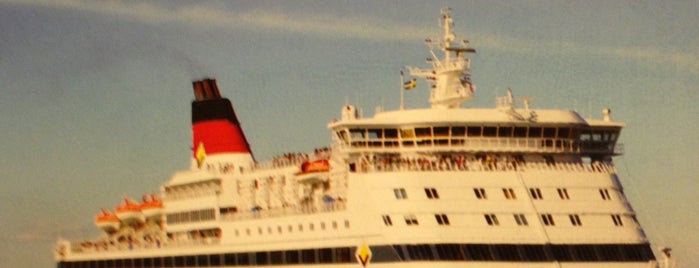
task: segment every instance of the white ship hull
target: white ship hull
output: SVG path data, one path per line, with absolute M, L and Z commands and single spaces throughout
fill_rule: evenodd
M 655 267 L 657 263 L 649 242 L 622 190 L 612 159 L 622 151 L 616 142 L 624 123 L 612 122 L 608 110 L 603 120 L 584 119 L 573 111 L 544 109 L 516 108 L 511 91 L 492 109 L 461 109 L 458 105 L 474 96 L 475 88 L 470 79 L 470 60 L 463 55 L 476 52 L 472 48 L 455 46 L 450 11 L 443 10 L 444 39 L 438 45 L 444 54 L 444 59 L 434 59 L 431 69 L 409 68 L 411 74 L 431 82 L 430 108 L 379 112 L 373 117 L 363 118 L 351 104 L 341 108 L 341 119 L 328 123 L 334 144 L 307 154 L 285 154 L 265 163 L 256 162 L 229 100 L 221 97 L 214 79 L 193 82 L 195 99 L 192 103 L 192 156 L 190 170 L 178 172 L 162 186 L 160 195 L 149 197 L 162 201 L 162 210 L 145 210 L 132 215 L 118 215 L 123 222 L 120 230 L 87 242 L 59 241 L 55 253 L 58 268 L 147 267 L 525 267 Z M 411 79 L 404 88 L 416 87 L 416 81 Z

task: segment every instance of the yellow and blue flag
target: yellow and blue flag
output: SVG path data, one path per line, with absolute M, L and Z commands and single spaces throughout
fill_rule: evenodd
M 418 81 L 414 78 L 408 81 L 404 82 L 403 87 L 404 89 L 408 90 L 416 87 L 417 82 Z

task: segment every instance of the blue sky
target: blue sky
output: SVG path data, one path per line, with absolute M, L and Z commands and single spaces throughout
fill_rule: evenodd
M 503 95 L 510 87 L 518 97 L 533 96 L 532 107 L 572 109 L 587 117 L 601 118 L 601 109 L 611 107 L 613 119 L 627 123 L 621 137 L 626 154 L 615 159 L 626 193 L 654 246 L 672 246 L 681 267 L 699 267 L 699 235 L 697 231 L 699 196 L 698 140 L 699 30 L 699 2 L 693 1 L 195 1 L 0 0 L 0 157 L 0 267 L 51 267 L 51 251 L 57 236 L 78 237 L 97 235 L 92 220 L 101 207 L 112 208 L 125 195 L 136 197 L 155 190 L 175 171 L 186 169 L 189 165 L 191 80 L 215 76 L 223 94 L 231 99 L 258 161 L 289 152 L 309 151 L 330 144 L 326 124 L 339 115 L 340 107 L 347 102 L 357 104 L 370 116 L 380 104 L 389 110 L 399 107 L 399 69 L 406 65 L 423 66 L 427 54 L 423 39 L 437 37 L 439 10 L 445 5 L 453 8 L 458 38 L 467 39 L 479 51 L 473 58 L 473 80 L 478 88 L 476 98 L 464 107 L 494 107 L 495 95 Z M 424 84 L 406 94 L 406 107 L 427 107 L 428 92 Z

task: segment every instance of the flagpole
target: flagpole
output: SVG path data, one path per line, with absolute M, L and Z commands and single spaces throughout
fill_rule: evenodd
M 400 81 L 399 85 L 401 86 L 399 88 L 400 92 L 400 110 L 404 110 L 404 84 L 404 77 L 403 68 L 401 68 L 400 75 Z

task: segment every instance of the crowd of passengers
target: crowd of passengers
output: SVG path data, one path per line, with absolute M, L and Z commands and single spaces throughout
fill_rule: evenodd
M 211 230 L 199 231 L 194 231 L 188 232 L 186 241 L 181 238 L 176 238 L 173 234 L 169 233 L 165 236 L 161 233 L 144 233 L 140 232 L 118 235 L 114 237 L 104 238 L 94 241 L 83 241 L 79 243 L 79 245 L 83 251 L 112 251 L 131 250 L 149 248 L 160 248 L 165 246 L 165 244 L 179 243 L 192 244 L 206 244 L 209 239 L 215 239 L 220 238 L 220 231 L 209 231 Z
M 330 149 L 326 147 L 315 149 L 313 153 L 287 153 L 273 158 L 272 163 L 272 167 L 281 167 L 285 166 L 302 164 L 302 163 L 319 159 L 327 159 L 330 154 Z
M 612 170 L 610 165 L 596 161 L 590 164 L 585 164 L 581 162 L 555 162 L 549 159 L 544 162 L 526 163 L 522 156 L 516 155 L 478 154 L 474 155 L 450 155 L 409 157 L 393 156 L 384 156 L 374 157 L 367 161 L 361 162 L 361 171 L 365 172 L 370 171 L 480 171 L 514 171 L 526 168 L 571 169 L 574 170 L 583 170 L 600 172 Z

